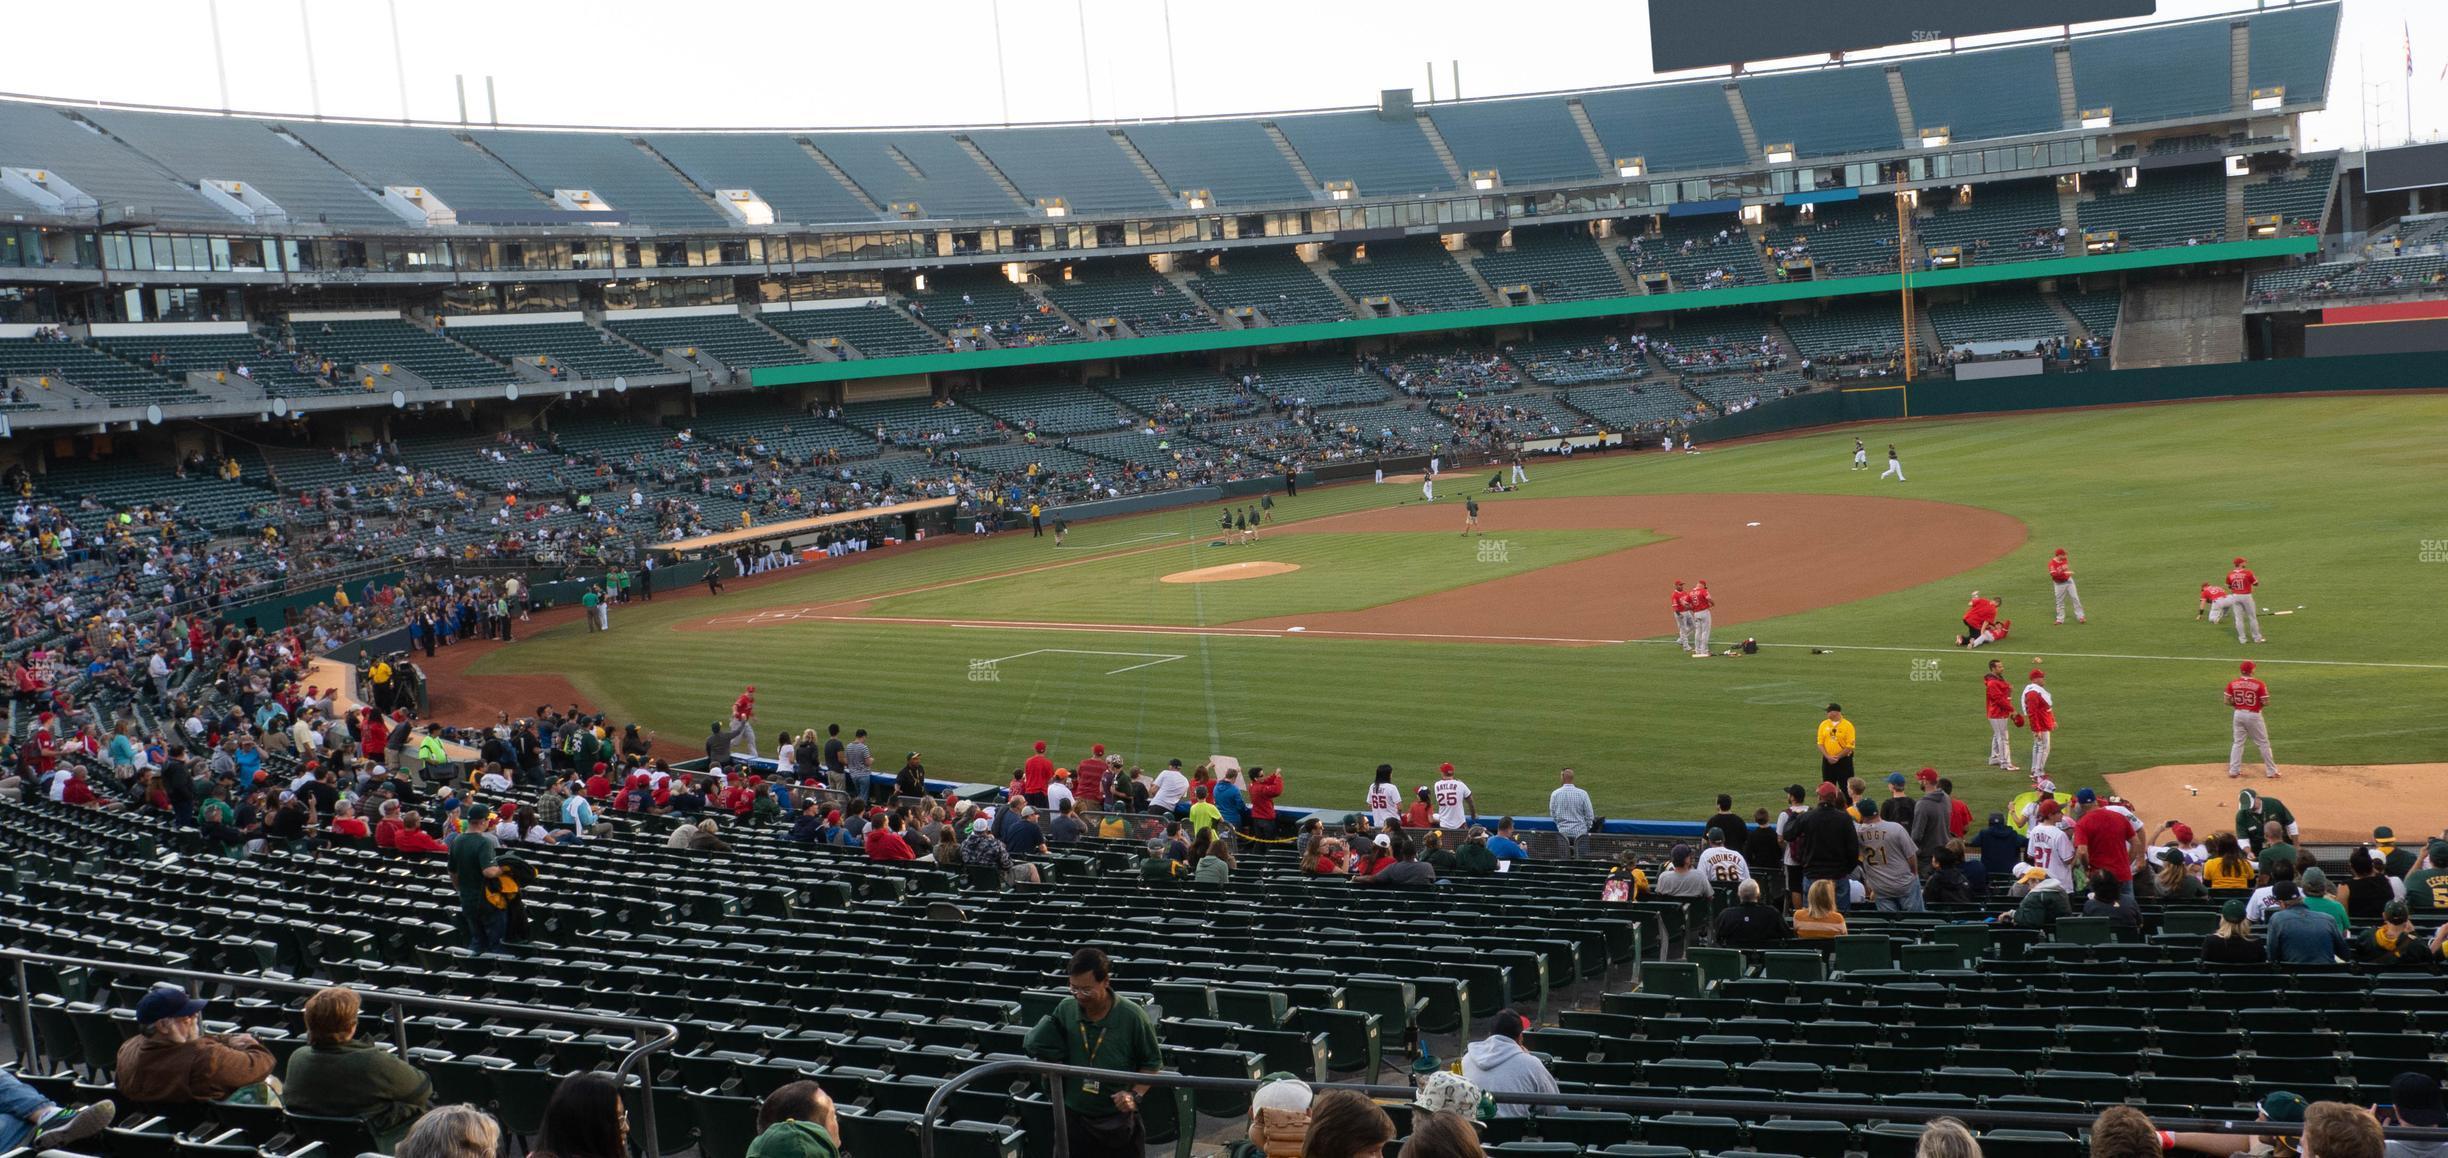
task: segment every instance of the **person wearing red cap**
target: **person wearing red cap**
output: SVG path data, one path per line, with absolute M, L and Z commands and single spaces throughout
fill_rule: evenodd
M 2070 892 L 2073 888 L 2073 868 L 2075 861 L 2075 843 L 2058 801 L 2052 798 L 2042 798 L 2035 807 L 2034 821 L 2027 836 L 2027 853 L 2030 864 L 2046 873 Z
M 1077 762 L 1074 770 L 1073 789 L 1078 809 L 1085 811 L 1101 811 L 1107 796 L 1107 783 L 1111 768 L 1105 757 L 1106 749 L 1102 743 L 1092 744 L 1091 754 Z
M 2067 605 L 2070 600 L 2077 624 L 2087 622 L 2072 572 L 2067 551 L 2063 548 L 2056 548 L 2048 563 L 2048 573 L 2053 587 L 2055 602 L 2055 625 L 2064 624 Z
M 2029 772 L 2036 783 L 2043 777 L 2057 720 L 2054 710 L 2053 696 L 2045 685 L 2045 672 L 2036 668 L 2029 672 L 2029 682 L 2019 696 L 2022 711 L 2016 722 L 2029 727 L 2032 733 L 2032 744 Z
M 753 725 L 755 685 L 747 685 L 744 691 L 735 699 L 734 714 L 739 735 L 735 743 L 735 750 L 743 751 L 749 759 L 758 758 L 757 738 Z
M 1692 625 L 1685 580 L 1675 579 L 1670 597 L 1670 607 L 1676 627 L 1678 647 L 1687 654 L 1692 651 Z
M 1456 777 L 1454 765 L 1449 762 L 1441 764 L 1438 779 L 1432 787 L 1432 798 L 1436 826 L 1441 829 L 1459 831 L 1477 819 L 1472 793 L 1468 786 Z
M 1021 793 L 1029 802 L 1042 808 L 1046 805 L 1045 791 L 1056 767 L 1047 755 L 1047 742 L 1040 740 L 1034 743 L 1033 752 L 1023 764 L 1019 781 Z
M 2264 778 L 2280 778 L 2280 772 L 2275 762 L 2263 714 L 2269 699 L 2269 690 L 2263 682 L 2254 677 L 2255 664 L 2247 659 L 2239 665 L 2239 677 L 2229 682 L 2224 689 L 2224 698 L 2232 709 L 2232 740 L 2228 774 L 2230 778 L 2240 778 L 2247 741 L 2256 745 L 2264 766 Z
M 1684 601 L 1690 612 L 1692 627 L 1692 658 L 1708 658 L 1712 655 L 1709 648 L 1713 624 L 1713 599 L 1705 579 L 1695 581 Z
M 1992 735 L 1988 764 L 2009 771 L 2018 770 L 2011 760 L 2010 723 L 2016 715 L 2014 693 L 2010 682 L 2004 674 L 2003 661 L 1994 659 L 1989 662 L 1983 678 L 1985 711 Z
M 2239 644 L 2246 642 L 2246 633 L 2249 626 L 2251 644 L 2265 643 L 2258 620 L 2257 603 L 2254 593 L 2257 586 L 2257 576 L 2247 565 L 2246 558 L 2239 556 L 2233 559 L 2233 567 L 2226 577 L 2226 588 L 2234 598 L 2233 608 Z

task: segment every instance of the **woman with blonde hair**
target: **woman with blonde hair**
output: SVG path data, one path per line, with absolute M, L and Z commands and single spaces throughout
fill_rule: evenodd
M 1973 1133 L 1961 1120 L 1951 1117 L 1939 1117 L 1927 1123 L 1917 1145 L 1916 1158 L 1981 1158 L 1982 1151 Z
M 308 998 L 302 1011 L 308 1046 L 291 1053 L 282 1087 L 284 1105 L 297 1112 L 322 1116 L 363 1118 L 385 1145 L 397 1142 L 431 1103 L 431 1079 L 383 1046 L 357 1037 L 361 998 L 347 986 L 330 986 Z
M 1798 938 L 1813 939 L 1834 938 L 1846 934 L 1846 922 L 1842 912 L 1838 910 L 1835 891 L 1837 883 L 1826 878 L 1811 882 L 1807 895 L 1805 908 L 1793 916 L 1794 933 Z
M 470 1104 L 452 1104 L 435 1108 L 416 1120 L 392 1152 L 396 1158 L 497 1158 L 501 1140 L 499 1125 L 492 1117 Z

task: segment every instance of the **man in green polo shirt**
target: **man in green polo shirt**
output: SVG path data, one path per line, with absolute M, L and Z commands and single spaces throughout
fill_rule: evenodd
M 1068 968 L 1070 995 L 1028 1033 L 1023 1047 L 1031 1057 L 1050 1062 L 1108 1070 L 1152 1073 L 1160 1069 L 1160 1046 L 1154 1022 L 1142 1007 L 1117 997 L 1111 987 L 1109 961 L 1101 950 L 1085 947 L 1075 953 Z M 1075 1078 L 1065 1081 L 1070 1153 L 1076 1158 L 1144 1158 L 1145 1132 L 1137 1110 L 1149 1087 L 1145 1083 L 1121 1086 L 1109 1081 Z

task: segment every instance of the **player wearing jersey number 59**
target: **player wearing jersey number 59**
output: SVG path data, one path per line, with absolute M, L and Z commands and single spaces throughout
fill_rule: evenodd
M 2072 603 L 2075 619 L 2078 624 L 2087 622 L 2071 569 L 2069 556 L 2064 548 L 2057 548 L 2048 563 L 2048 572 L 2053 585 L 2055 602 L 2055 623 L 2061 626 L 2064 621 L 2068 602 Z
M 2256 745 L 2262 760 L 2267 778 L 2278 778 L 2280 773 L 2275 762 L 2263 714 L 2269 699 L 2267 685 L 2252 676 L 2256 666 L 2250 660 L 2240 663 L 2240 676 L 2226 685 L 2223 697 L 2233 709 L 2233 734 L 2228 775 L 2232 778 L 2240 777 L 2247 741 Z
M 2258 582 L 2256 574 L 2246 565 L 2246 559 L 2240 556 L 2233 559 L 2233 568 L 2226 577 L 2226 586 L 2234 600 L 2233 609 L 2239 644 L 2245 642 L 2248 626 L 2252 643 L 2265 643 L 2258 620 L 2257 603 L 2254 594 Z
M 1447 830 L 1460 830 L 1476 819 L 1475 803 L 1468 786 L 1455 777 L 1454 765 L 1445 763 L 1440 766 L 1439 777 L 1430 790 L 1436 827 Z

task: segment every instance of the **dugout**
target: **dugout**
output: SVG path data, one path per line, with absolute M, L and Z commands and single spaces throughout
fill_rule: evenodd
M 871 539 L 913 541 L 955 529 L 959 500 L 947 497 L 898 503 L 741 528 L 736 530 L 656 544 L 653 549 L 671 560 L 696 559 L 730 552 L 744 546 L 762 546 L 780 540 L 814 540 L 863 527 Z

